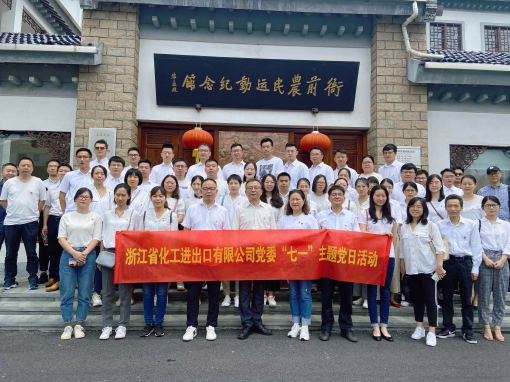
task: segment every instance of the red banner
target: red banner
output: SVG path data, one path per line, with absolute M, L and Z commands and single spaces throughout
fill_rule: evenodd
M 116 235 L 115 283 L 129 283 L 183 281 L 260 280 L 312 280 L 325 277 L 337 280 L 378 285 L 384 284 L 391 243 L 391 237 L 373 234 L 335 230 L 233 230 L 231 231 L 164 231 L 160 232 L 140 231 L 124 231 Z

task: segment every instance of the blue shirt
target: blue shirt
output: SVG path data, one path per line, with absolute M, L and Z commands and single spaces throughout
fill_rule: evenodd
M 5 209 L 0 204 L 0 233 L 4 233 L 4 221 L 6 217 L 7 213 Z M 0 183 L 0 193 L 1 193 L 4 183 L 2 180 Z
M 494 189 L 490 184 L 480 189 L 477 194 L 481 196 L 496 196 L 499 200 L 501 204 L 497 217 L 505 221 L 510 222 L 509 198 L 508 189 L 508 185 L 502 183 Z

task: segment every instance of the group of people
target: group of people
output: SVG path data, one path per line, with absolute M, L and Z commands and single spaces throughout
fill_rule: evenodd
M 398 304 L 394 299 L 403 278 L 409 287 L 417 327 L 411 338 L 418 340 L 426 337 L 426 345 L 436 346 L 436 338 L 455 337 L 453 294 L 458 286 L 462 304 L 463 338 L 469 343 L 477 343 L 473 333 L 473 311 L 478 308 L 479 322 L 484 325 L 484 339 L 504 341 L 501 326 L 505 311 L 505 297 L 509 282 L 510 226 L 508 185 L 501 183 L 501 171 L 494 165 L 486 169 L 490 184 L 475 193 L 476 179 L 459 168 L 446 168 L 439 174 L 429 174 L 410 163 L 396 161 L 397 147 L 390 144 L 382 149 L 386 164 L 375 173 L 373 156 L 362 157 L 362 174 L 347 166 L 347 152 L 341 148 L 334 153 L 335 170 L 323 162 L 324 152 L 319 146 L 310 150 L 311 168 L 297 160 L 298 148 L 292 141 L 286 144 L 285 161 L 273 155 L 273 141 L 265 137 L 261 142 L 262 159 L 257 162 L 244 162 L 242 144 L 231 145 L 232 162 L 221 168 L 211 156 L 211 148 L 204 143 L 198 147 L 199 162 L 191 166 L 182 158 L 174 159 L 173 145 L 164 143 L 161 150 L 162 163 L 154 167 L 135 147 L 129 149 L 127 161 L 117 156 L 107 158 L 108 144 L 102 139 L 94 144 L 95 160 L 87 147 L 76 150 L 77 171 L 55 160 L 48 161 L 49 178 L 44 181 L 31 175 L 35 165 L 30 157 L 21 158 L 18 164 L 6 163 L 1 169 L 0 219 L 6 247 L 4 291 L 16 287 L 17 257 L 21 239 L 26 249 L 29 289 L 38 289 L 38 284 L 45 284 L 48 292 L 60 290 L 62 319 L 65 327 L 61 339 L 82 338 L 86 335 L 83 327 L 90 305 L 102 307 L 103 329 L 99 339 L 107 340 L 113 334 L 113 303 L 121 308 L 115 338 L 120 339 L 126 336 L 133 299 L 133 284 L 118 284 L 119 299 L 115 302 L 114 270 L 98 260 L 115 254 L 115 233 L 127 230 L 171 231 L 196 230 L 329 229 L 355 231 L 390 236 L 392 243 L 384 286 L 356 284 L 324 278 L 320 280 L 288 280 L 289 299 L 293 325 L 287 336 L 305 341 L 310 339 L 312 292 L 321 287 L 322 313 L 320 340 L 328 341 L 334 326 L 333 295 L 337 284 L 340 292 L 340 310 L 338 320 L 342 337 L 351 342 L 358 341 L 352 330 L 352 305 L 362 305 L 368 309 L 374 341 L 394 341 L 387 329 L 390 306 L 410 305 L 406 300 Z M 280 281 L 235 280 L 234 306 L 238 308 L 243 328 L 238 338 L 244 341 L 254 332 L 267 336 L 273 333 L 262 323 L 264 305 L 277 306 L 274 292 L 279 289 Z M 221 290 L 224 296 L 220 306 L 226 307 L 231 305 L 230 281 L 187 282 L 178 280 L 177 290 L 188 290 L 187 327 L 182 341 L 191 341 L 197 334 L 200 296 L 205 284 L 209 298 L 205 340 L 216 340 Z M 142 283 L 145 326 L 140 335 L 144 337 L 165 335 L 163 325 L 170 282 Z M 438 323 L 438 280 L 442 291 L 443 329 L 436 334 Z M 489 300 L 493 295 L 493 331 L 489 321 Z M 73 307 L 76 285 L 78 289 L 78 306 L 74 317 Z M 429 329 L 427 335 L 423 326 L 426 306 Z M 36 250 L 38 233 L 41 237 L 38 257 Z

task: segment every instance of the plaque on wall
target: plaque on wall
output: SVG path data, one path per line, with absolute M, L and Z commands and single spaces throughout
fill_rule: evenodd
M 397 146 L 397 154 L 396 159 L 403 163 L 413 163 L 416 167 L 421 167 L 421 146 Z

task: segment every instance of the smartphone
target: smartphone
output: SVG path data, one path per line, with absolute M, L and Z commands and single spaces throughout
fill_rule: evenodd
M 76 264 L 76 259 L 72 258 L 71 257 L 68 261 L 69 266 L 75 266 Z
M 433 280 L 437 282 L 441 280 L 440 279 L 437 273 L 438 272 L 434 272 L 434 273 L 431 277 Z M 445 273 L 446 275 L 446 270 Z

